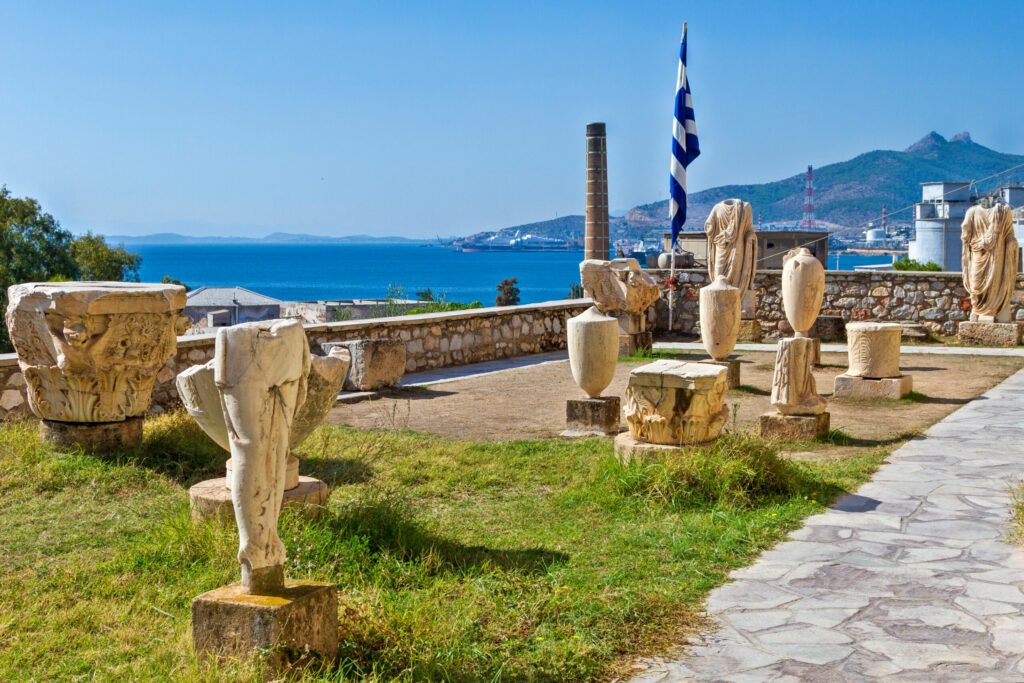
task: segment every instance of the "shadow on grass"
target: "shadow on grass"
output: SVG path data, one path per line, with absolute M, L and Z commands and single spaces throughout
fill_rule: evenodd
M 908 367 L 900 367 L 901 371 L 906 372 L 927 372 L 940 371 L 944 371 L 948 368 L 944 368 L 929 366 L 912 366 Z
M 906 403 L 936 404 L 945 405 L 963 405 L 969 403 L 973 399 L 965 398 L 959 398 L 939 397 L 929 396 L 916 391 L 911 391 L 908 395 L 900 399 L 899 402 Z
M 381 398 L 388 398 L 400 400 L 426 400 L 448 396 L 456 394 L 458 392 L 439 390 L 426 387 L 414 386 L 416 387 L 401 387 L 388 390 L 381 393 Z
M 895 445 L 921 435 L 921 431 L 912 431 L 904 432 L 885 438 L 863 438 L 855 437 L 841 430 L 832 429 L 823 436 L 818 438 L 816 442 L 837 446 L 854 447 L 885 447 Z
M 737 392 L 754 395 L 765 396 L 770 396 L 771 392 L 752 385 L 742 384 L 732 389 Z
M 302 533 L 313 540 L 312 547 L 319 548 L 320 553 L 330 553 L 336 539 L 359 537 L 371 553 L 385 553 L 404 562 L 418 562 L 426 565 L 433 571 L 462 571 L 483 567 L 495 567 L 503 570 L 532 574 L 544 574 L 553 565 L 568 562 L 569 554 L 537 548 L 497 549 L 479 545 L 468 545 L 444 537 L 426 528 L 415 520 L 407 503 L 398 498 L 381 495 L 340 508 L 332 508 L 318 519 L 304 524 Z
M 374 471 L 372 465 L 367 461 L 355 458 L 333 458 L 301 457 L 300 461 L 302 474 L 322 480 L 331 488 L 341 485 L 351 485 L 365 483 L 372 479 Z

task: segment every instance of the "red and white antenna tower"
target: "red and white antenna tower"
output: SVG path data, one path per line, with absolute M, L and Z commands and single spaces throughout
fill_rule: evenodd
M 882 208 L 881 221 L 881 227 L 883 234 L 887 235 L 887 206 L 883 204 Z
M 800 226 L 803 229 L 816 229 L 814 202 L 813 175 L 813 168 L 809 165 L 807 169 L 805 188 L 805 199 L 803 211 L 803 217 Z

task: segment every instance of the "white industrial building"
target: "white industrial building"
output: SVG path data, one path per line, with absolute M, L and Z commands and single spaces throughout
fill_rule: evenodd
M 978 199 L 970 183 L 956 182 L 931 182 L 922 184 L 922 201 L 915 205 L 915 238 L 908 243 L 908 258 L 922 263 L 933 262 L 939 264 L 946 271 L 961 271 L 962 246 L 961 237 L 962 222 L 967 211 Z

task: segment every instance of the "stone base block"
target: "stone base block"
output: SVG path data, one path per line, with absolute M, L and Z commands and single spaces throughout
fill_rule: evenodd
M 653 346 L 653 333 L 649 332 L 641 332 L 633 334 L 620 334 L 619 339 L 619 356 L 630 356 L 643 351 L 649 351 Z
M 741 319 L 739 327 L 739 331 L 737 337 L 737 341 L 743 343 L 756 343 L 762 341 L 762 330 L 760 322 L 755 319 Z
M 830 316 L 818 315 L 808 334 L 809 337 L 829 341 L 841 341 L 846 339 L 845 322 L 841 316 Z M 794 335 L 794 331 L 792 327 L 785 318 L 778 323 L 778 330 L 781 336 L 785 337 Z
M 402 378 L 406 369 L 406 352 L 405 343 L 400 340 L 376 339 L 361 339 L 337 342 L 327 342 L 321 345 L 323 352 L 328 355 L 333 347 L 341 347 L 347 349 L 351 356 L 351 365 L 343 385 L 345 391 L 372 391 L 396 385 Z
M 635 459 L 642 460 L 654 458 L 663 455 L 681 455 L 687 447 L 653 444 L 639 441 L 628 432 L 622 432 L 614 439 L 614 448 L 617 457 L 622 463 L 626 464 Z
M 286 581 L 284 590 L 275 595 L 250 595 L 242 592 L 240 584 L 225 586 L 203 594 L 193 599 L 191 608 L 194 646 L 197 653 L 227 658 L 246 658 L 264 650 L 268 667 L 275 673 L 315 661 L 331 663 L 336 659 L 338 647 L 338 598 L 334 585 L 299 581 Z
M 620 398 L 616 396 L 581 399 L 569 399 L 566 404 L 566 417 L 567 425 L 566 430 L 562 432 L 560 436 L 570 438 L 590 436 L 605 436 L 618 434 L 620 430 L 620 415 L 621 411 Z
M 821 357 L 821 340 L 817 338 L 812 338 L 813 345 L 811 352 L 811 364 L 814 366 L 822 366 Z
M 974 321 L 964 321 L 959 324 L 958 333 L 958 338 L 961 343 L 969 345 L 974 345 L 1004 347 L 1013 347 L 1021 344 L 1022 336 L 1021 325 L 1015 322 L 1005 323 Z
M 908 375 L 892 378 L 873 379 L 840 374 L 835 379 L 833 397 L 872 400 L 897 400 L 909 394 L 912 390 L 912 376 Z
M 200 482 L 192 486 L 189 491 L 191 518 L 196 522 L 211 520 L 217 520 L 227 524 L 233 524 L 235 520 L 230 490 L 227 486 L 226 478 L 218 478 Z M 299 485 L 284 492 L 283 506 L 301 506 L 302 514 L 314 518 L 320 515 L 324 510 L 330 495 L 330 488 L 322 481 L 311 477 L 299 476 Z
M 812 440 L 825 435 L 830 427 L 830 415 L 827 411 L 817 415 L 804 416 L 796 415 L 785 415 L 774 411 L 760 415 L 758 423 L 758 432 L 760 436 L 767 438 L 777 438 L 787 440 Z
M 143 434 L 143 417 L 133 417 L 119 422 L 93 423 L 71 423 L 41 420 L 40 425 L 40 435 L 42 440 L 58 447 L 69 448 L 79 447 L 88 452 L 102 453 L 135 446 L 141 443 Z
M 727 368 L 726 380 L 728 389 L 736 389 L 741 383 L 740 362 L 735 359 L 728 359 L 723 361 L 719 361 L 712 359 L 705 359 L 698 362 Z

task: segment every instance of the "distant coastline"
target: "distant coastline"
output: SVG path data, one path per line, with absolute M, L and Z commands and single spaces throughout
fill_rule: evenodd
M 350 235 L 334 237 L 330 236 L 276 232 L 260 238 L 236 236 L 193 236 L 167 232 L 145 235 L 104 235 L 109 244 L 138 245 L 175 245 L 198 244 L 389 244 L 420 245 L 432 243 L 436 241 L 394 236 Z

